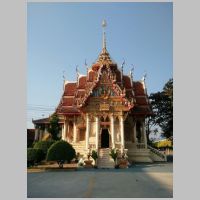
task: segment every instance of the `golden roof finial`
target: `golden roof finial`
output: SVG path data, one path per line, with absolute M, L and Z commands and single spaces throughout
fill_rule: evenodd
M 103 50 L 106 49 L 106 37 L 105 28 L 107 25 L 106 21 L 104 20 L 102 21 L 103 33 Z

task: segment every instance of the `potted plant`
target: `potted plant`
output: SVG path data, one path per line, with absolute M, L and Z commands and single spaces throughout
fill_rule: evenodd
M 97 168 L 97 163 L 96 162 L 98 158 L 98 154 L 96 150 L 93 150 L 91 156 L 94 160 L 95 161 L 94 168 Z
M 118 155 L 118 153 L 117 149 L 111 149 L 110 154 L 109 154 L 112 158 L 114 161 L 115 167 L 117 170 L 118 166 L 117 163 L 116 163 Z
M 121 168 L 127 168 L 128 166 L 128 162 L 127 157 L 128 159 L 127 152 L 129 150 L 125 149 L 124 149 L 122 153 L 122 157 L 120 161 L 119 166 Z
M 88 149 L 88 153 L 87 156 L 88 160 L 84 160 L 85 165 L 83 166 L 88 167 L 92 167 L 92 162 L 94 161 L 90 160 L 91 154 L 90 149 Z

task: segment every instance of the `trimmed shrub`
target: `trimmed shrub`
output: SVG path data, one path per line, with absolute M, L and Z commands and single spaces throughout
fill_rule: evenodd
M 69 164 L 70 163 L 72 159 L 76 157 L 76 153 L 74 148 L 73 148 L 71 144 L 70 144 L 65 141 L 61 140 L 56 142 L 48 149 L 47 156 L 47 161 L 57 161 L 58 164 L 60 168 L 63 168 L 63 165 L 66 160 Z
M 44 155 L 43 151 L 41 149 L 29 148 L 27 150 L 27 163 L 28 167 L 31 166 L 36 165 L 34 164 L 38 163 L 43 159 Z
M 35 149 L 37 150 L 36 153 L 36 158 L 35 162 L 38 163 L 42 161 L 45 157 L 45 155 L 43 151 L 41 150 L 43 149 Z
M 41 149 L 46 156 L 48 150 L 50 147 L 55 141 L 54 140 L 50 140 L 48 141 L 39 141 L 34 144 L 33 148 L 37 149 Z

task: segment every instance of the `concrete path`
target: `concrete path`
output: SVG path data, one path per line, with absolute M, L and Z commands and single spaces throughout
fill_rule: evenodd
M 89 198 L 116 198 L 120 197 L 137 198 L 173 198 L 173 163 L 166 163 L 164 164 L 137 164 L 128 169 L 78 169 L 78 171 L 54 172 L 43 172 L 27 173 L 27 197 L 40 198 L 80 198 L 84 197 Z

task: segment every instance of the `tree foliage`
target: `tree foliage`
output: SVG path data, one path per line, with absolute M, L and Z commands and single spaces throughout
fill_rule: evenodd
M 55 141 L 53 140 L 49 140 L 45 141 L 39 141 L 34 144 L 33 148 L 40 149 L 42 150 L 45 156 L 46 156 L 47 152 L 50 147 Z
M 173 142 L 168 139 L 164 139 L 166 140 L 158 141 L 153 143 L 154 147 L 159 148 L 168 148 L 166 147 L 171 148 L 173 147 L 172 143 Z
M 150 97 L 149 97 L 152 108 L 154 115 L 149 118 L 149 123 L 153 125 L 157 125 L 160 126 L 163 132 L 164 136 L 169 137 L 173 135 L 173 79 L 170 79 L 164 86 L 162 91 L 160 92 L 150 94 Z
M 47 156 L 47 161 L 57 161 L 58 164 L 60 168 L 62 168 L 65 161 L 67 161 L 69 163 L 74 157 L 75 159 L 76 154 L 75 149 L 72 147 L 73 146 L 65 141 L 61 140 L 56 142 L 48 149 Z
M 50 118 L 50 125 L 48 129 L 48 131 L 51 135 L 53 140 L 57 140 L 59 139 L 58 136 L 59 132 L 61 129 L 61 128 L 59 124 L 59 119 L 57 115 L 55 114 L 53 114 Z
M 43 160 L 44 156 L 44 154 L 42 150 L 41 149 L 31 148 L 27 148 L 27 160 L 28 166 L 35 165 L 35 163 L 38 163 Z

